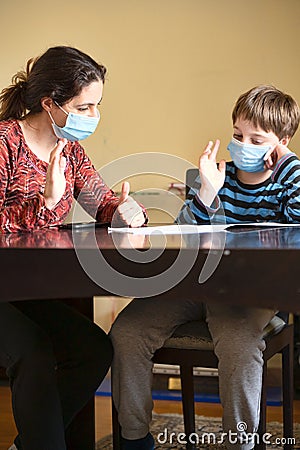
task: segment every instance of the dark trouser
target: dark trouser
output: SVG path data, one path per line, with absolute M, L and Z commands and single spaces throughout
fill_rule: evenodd
M 65 431 L 78 411 L 88 402 L 103 379 L 110 365 L 112 357 L 112 346 L 105 332 L 91 321 L 60 301 L 23 301 L 11 303 L 0 303 L 0 364 L 7 369 L 12 392 L 13 413 L 19 434 L 15 441 L 18 450 L 66 450 Z

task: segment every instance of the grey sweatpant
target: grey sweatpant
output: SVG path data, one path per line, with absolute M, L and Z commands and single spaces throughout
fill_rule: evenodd
M 143 438 L 148 432 L 151 419 L 153 406 L 151 389 L 152 383 L 152 357 L 155 351 L 163 345 L 165 340 L 170 337 L 177 326 L 191 320 L 206 320 L 213 339 L 215 351 L 219 361 L 219 388 L 223 412 L 223 432 L 237 432 L 237 423 L 244 422 L 247 426 L 247 433 L 256 432 L 259 422 L 259 412 L 263 361 L 262 353 L 265 348 L 262 331 L 274 315 L 275 311 L 251 308 L 247 309 L 234 306 L 224 306 L 216 304 L 204 305 L 200 301 L 180 298 L 168 299 L 162 295 L 146 299 L 135 299 L 120 313 L 112 327 L 110 334 L 114 348 L 112 389 L 114 402 L 117 409 L 123 437 L 129 439 Z M 254 446 L 247 444 L 232 444 L 227 441 L 227 448 L 248 450 Z

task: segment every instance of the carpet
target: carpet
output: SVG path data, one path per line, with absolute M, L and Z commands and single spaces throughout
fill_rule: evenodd
M 153 414 L 153 418 L 151 430 L 156 442 L 155 450 L 168 449 L 180 449 L 185 450 L 185 440 L 182 416 L 178 414 Z M 197 443 L 196 449 L 225 449 L 225 445 L 222 442 L 222 434 L 221 419 L 201 416 L 196 416 L 196 432 L 192 440 Z M 265 438 L 267 449 L 275 449 L 279 450 L 283 448 L 282 428 L 282 424 L 277 422 L 269 422 L 267 425 L 267 434 Z M 96 450 L 112 450 L 112 440 L 110 435 L 100 440 L 96 445 Z M 294 424 L 294 436 L 288 437 L 294 441 L 288 441 L 294 445 L 294 449 L 300 449 L 300 424 Z M 231 438 L 233 443 L 235 438 L 234 433 Z M 257 439 L 256 435 L 253 439 Z

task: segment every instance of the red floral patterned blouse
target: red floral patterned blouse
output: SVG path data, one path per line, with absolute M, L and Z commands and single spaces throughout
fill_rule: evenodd
M 37 157 L 26 144 L 20 125 L 16 120 L 0 121 L 0 233 L 36 230 L 55 225 L 62 224 L 71 208 L 74 196 L 88 213 L 98 221 L 105 222 L 110 222 L 112 216 L 118 205 L 118 197 L 107 186 L 92 164 L 81 145 L 77 142 L 68 142 L 63 151 L 67 161 L 65 173 L 67 183 L 65 193 L 54 209 L 50 210 L 46 207 L 43 195 L 48 164 Z

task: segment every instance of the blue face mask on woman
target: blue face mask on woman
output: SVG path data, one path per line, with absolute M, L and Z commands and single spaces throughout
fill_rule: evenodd
M 241 170 L 248 172 L 262 172 L 264 169 L 265 160 L 263 159 L 266 154 L 272 147 L 271 145 L 267 145 L 263 146 L 262 145 L 246 144 L 241 142 L 234 138 L 233 137 L 230 143 L 229 143 L 227 148 L 230 152 L 231 157 L 236 167 Z
M 61 139 L 65 138 L 70 141 L 77 141 L 85 139 L 95 132 L 100 119 L 100 114 L 98 111 L 98 117 L 91 117 L 73 113 L 67 112 L 59 105 L 57 105 L 61 110 L 67 114 L 67 118 L 66 123 L 64 127 L 60 127 L 54 122 L 53 118 L 49 111 L 50 117 L 52 121 L 52 125 L 54 132 L 57 137 Z

